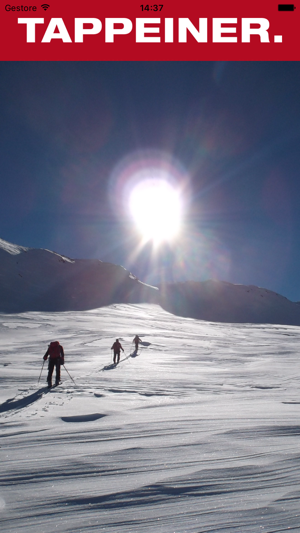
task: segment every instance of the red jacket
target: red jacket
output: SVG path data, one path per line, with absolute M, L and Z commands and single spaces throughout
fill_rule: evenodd
M 57 359 L 59 358 L 64 359 L 64 352 L 63 348 L 59 343 L 58 341 L 55 341 L 51 342 L 46 353 L 45 354 L 44 359 L 46 360 L 49 355 L 50 359 Z
M 112 349 L 113 349 L 115 353 L 120 353 L 120 350 L 121 348 L 123 352 L 124 351 L 122 346 L 119 341 L 115 341 L 111 348 Z

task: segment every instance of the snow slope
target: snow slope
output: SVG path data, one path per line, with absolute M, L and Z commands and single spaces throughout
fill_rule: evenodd
M 1 377 L 0 404 L 1 431 L 0 450 L 0 529 L 2 533 L 77 533 L 81 532 L 146 533 L 244 533 L 300 531 L 299 501 L 300 488 L 299 437 L 299 364 L 300 330 L 292 326 L 221 324 L 174 316 L 154 305 L 114 305 L 91 311 L 55 313 L 0 314 L 0 355 Z M 66 351 L 66 366 L 76 385 L 62 369 L 63 385 L 44 393 L 46 373 L 44 368 L 41 385 L 37 383 L 43 356 L 49 341 L 59 339 Z M 111 367 L 110 347 L 116 335 L 120 338 L 126 353 L 118 367 Z M 132 351 L 132 339 L 136 333 L 151 344 L 136 356 Z

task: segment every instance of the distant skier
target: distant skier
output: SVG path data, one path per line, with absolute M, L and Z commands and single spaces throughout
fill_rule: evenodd
M 56 378 L 55 385 L 58 385 L 60 381 L 60 366 L 64 364 L 64 352 L 63 348 L 58 341 L 54 341 L 50 343 L 48 348 L 43 358 L 45 362 L 49 356 L 48 370 L 48 374 L 47 379 L 49 389 L 52 385 L 52 375 L 55 366 L 56 369 Z
M 121 349 L 124 353 L 124 350 L 120 342 L 119 343 L 119 339 L 116 339 L 116 340 L 112 346 L 111 349 L 115 350 L 114 351 L 114 355 L 113 360 L 114 364 L 118 364 L 120 360 L 120 351 Z
M 132 343 L 133 341 L 135 345 L 135 349 L 136 353 L 138 352 L 139 342 L 143 342 L 142 341 L 139 337 L 140 336 L 136 335 L 133 340 Z

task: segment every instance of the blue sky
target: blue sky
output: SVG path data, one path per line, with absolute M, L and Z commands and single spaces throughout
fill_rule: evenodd
M 171 281 L 189 279 L 200 280 L 215 278 L 237 283 L 259 285 L 275 291 L 293 300 L 300 300 L 300 285 L 298 280 L 300 215 L 300 149 L 300 70 L 297 62 L 71 62 L 1 62 L 0 67 L 0 149 L 1 165 L 0 238 L 25 246 L 50 249 L 74 258 L 95 258 L 123 265 L 144 281 L 156 284 L 163 279 Z M 126 195 L 131 169 L 151 160 L 170 167 L 183 192 L 184 217 L 181 235 L 175 240 L 154 251 L 150 243 L 141 248 L 140 238 L 126 209 Z

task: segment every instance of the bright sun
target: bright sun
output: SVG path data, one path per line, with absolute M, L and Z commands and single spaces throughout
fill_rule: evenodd
M 179 231 L 181 218 L 181 208 L 179 194 L 168 182 L 162 179 L 149 178 L 144 180 L 137 184 L 131 193 L 129 201 L 130 209 L 133 217 L 140 232 L 145 240 L 152 240 L 155 244 L 165 241 L 169 241 L 173 239 Z

